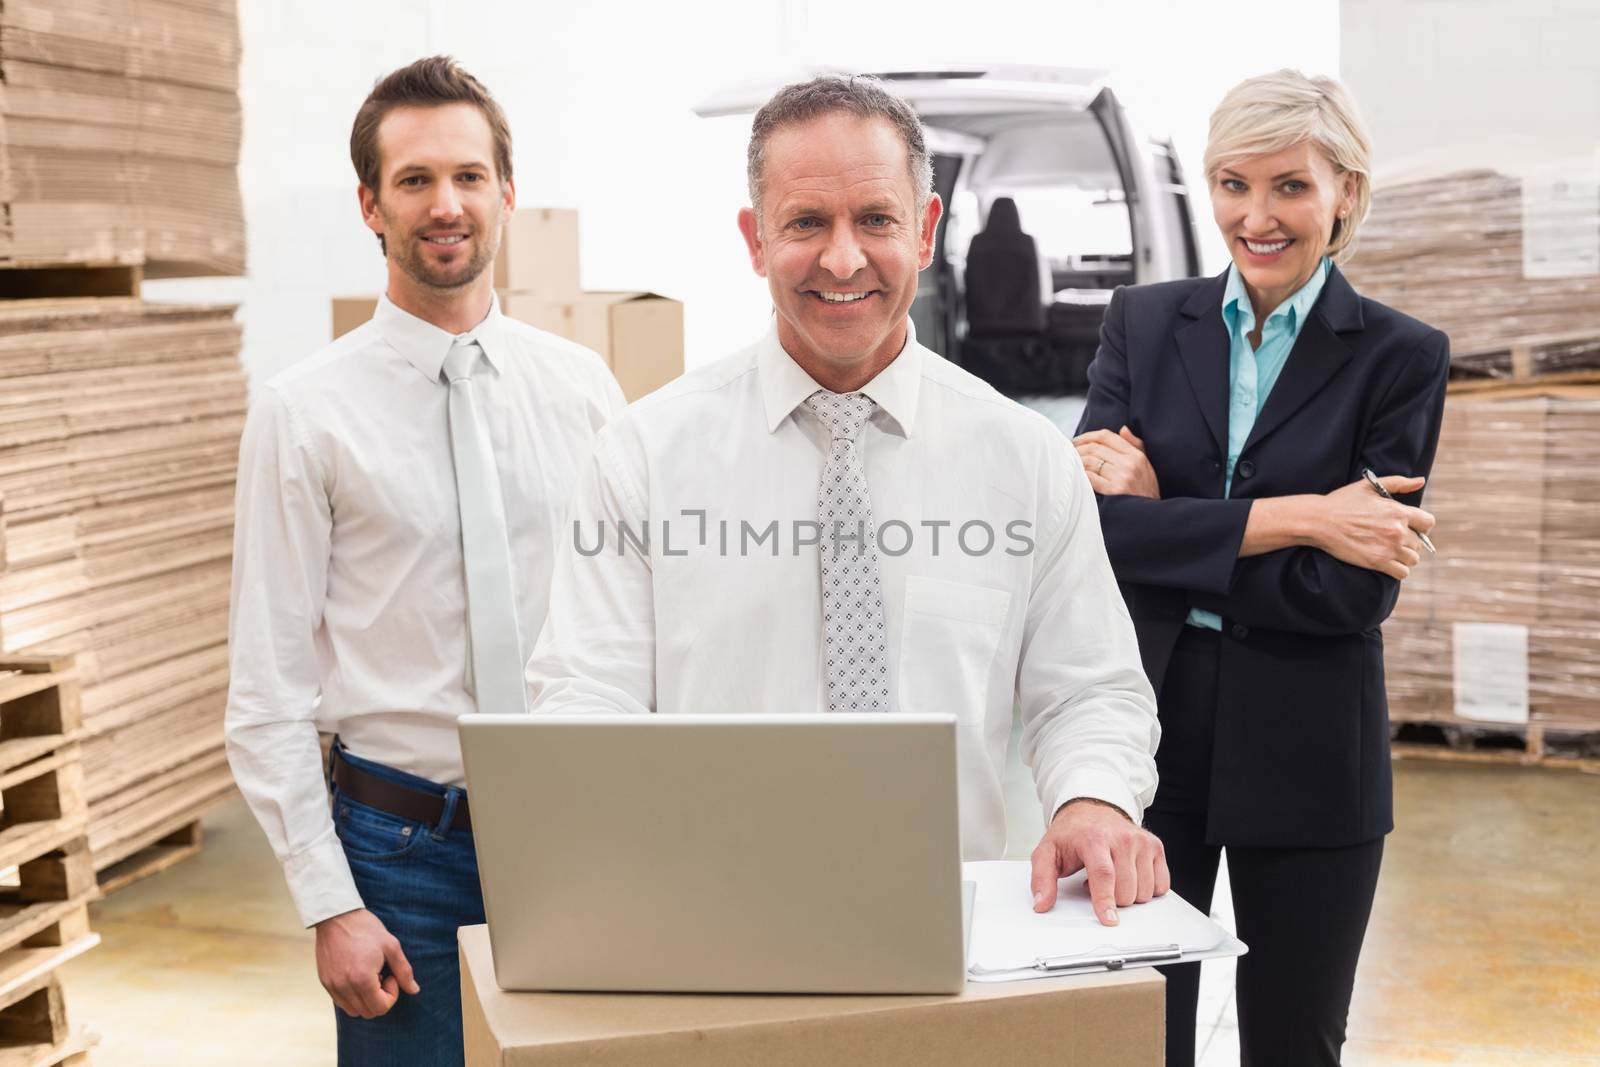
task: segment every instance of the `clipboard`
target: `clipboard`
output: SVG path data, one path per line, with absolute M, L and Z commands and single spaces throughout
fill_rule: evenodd
M 1031 868 L 1026 861 L 989 861 L 963 864 L 963 879 L 974 883 L 971 923 L 968 940 L 968 980 L 974 982 L 1014 981 L 1237 956 L 1249 951 L 1246 945 L 1173 892 L 1146 903 L 1119 909 L 1120 925 L 1106 928 L 1095 918 L 1083 872 L 1058 882 L 1058 904 L 1042 916 L 1032 911 Z

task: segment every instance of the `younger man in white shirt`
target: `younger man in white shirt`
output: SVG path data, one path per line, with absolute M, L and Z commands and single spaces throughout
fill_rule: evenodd
M 231 624 L 227 746 L 235 777 L 281 861 L 302 920 L 316 929 L 318 975 L 336 1003 L 340 1064 L 435 1065 L 463 1062 L 455 929 L 484 919 L 455 719 L 464 713 L 524 708 L 523 658 L 544 617 L 553 553 L 576 472 L 604 420 L 623 405 L 619 389 L 595 353 L 502 316 L 490 272 L 505 218 L 514 208 L 510 137 L 504 116 L 482 85 L 448 59 L 434 56 L 380 79 L 356 118 L 351 141 L 363 215 L 387 255 L 388 283 L 373 320 L 259 387 L 247 421 L 239 467 Z M 320 762 L 317 725 L 337 731 L 331 815 Z

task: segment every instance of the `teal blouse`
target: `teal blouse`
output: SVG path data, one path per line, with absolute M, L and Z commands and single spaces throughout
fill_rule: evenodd
M 1230 495 L 1235 467 L 1256 420 L 1288 358 L 1309 311 L 1322 290 L 1331 268 L 1331 260 L 1325 257 L 1310 279 L 1266 317 L 1259 347 L 1252 351 L 1248 337 L 1255 327 L 1255 312 L 1237 266 L 1230 266 L 1221 312 L 1230 334 L 1230 386 L 1228 420 L 1228 454 L 1225 469 L 1225 495 Z M 1221 617 L 1211 612 L 1192 608 L 1186 621 L 1190 625 L 1220 631 Z

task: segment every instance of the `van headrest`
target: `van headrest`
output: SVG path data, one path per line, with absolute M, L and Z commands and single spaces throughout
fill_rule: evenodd
M 1021 233 L 1019 214 L 1014 199 L 1010 197 L 998 197 L 992 202 L 985 227 L 985 233 Z

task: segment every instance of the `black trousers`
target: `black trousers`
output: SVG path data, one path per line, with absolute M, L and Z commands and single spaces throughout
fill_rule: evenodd
M 1341 848 L 1226 848 L 1238 936 L 1250 949 L 1237 965 L 1236 992 L 1242 1067 L 1316 1067 L 1339 1064 L 1356 968 L 1377 883 L 1383 839 Z M 1210 910 L 1223 843 L 1208 841 L 1206 822 L 1220 649 L 1219 636 L 1211 632 L 1185 627 L 1164 680 L 1159 711 L 1163 734 L 1157 756 L 1160 785 L 1144 825 L 1163 841 L 1175 891 L 1203 912 Z M 1201 963 L 1160 968 L 1167 978 L 1167 1067 L 1191 1067 L 1194 1061 L 1196 1013 Z

